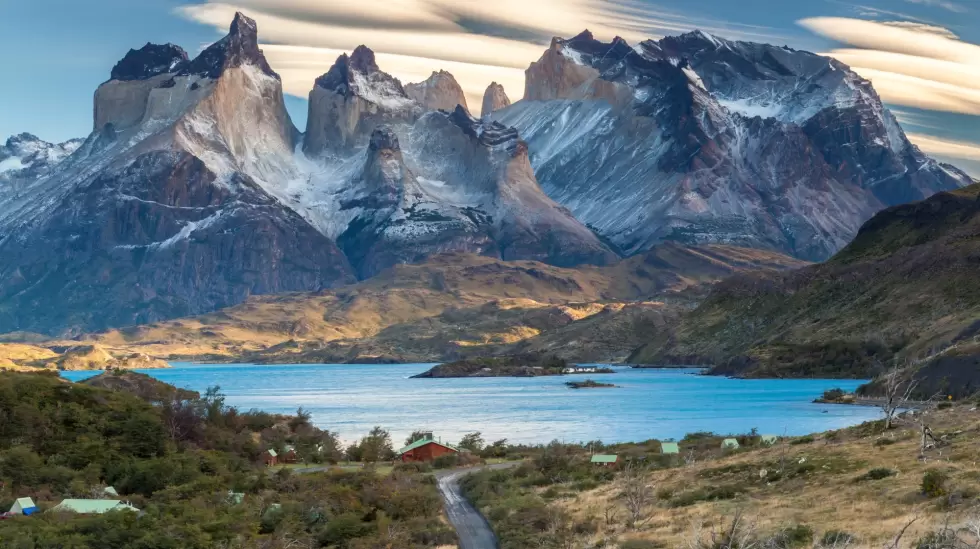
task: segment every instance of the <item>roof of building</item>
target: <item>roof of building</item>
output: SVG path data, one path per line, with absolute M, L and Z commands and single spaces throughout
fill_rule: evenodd
M 292 445 L 288 445 L 284 446 L 284 451 L 287 453 L 291 452 L 295 452 L 295 447 Z
M 104 494 L 108 496 L 118 497 L 119 495 L 117 491 L 114 487 L 110 486 L 107 486 L 103 491 Z
M 591 461 L 593 463 L 616 463 L 618 459 L 618 456 L 613 454 L 612 455 L 602 454 L 597 454 L 592 456 Z
M 674 442 L 661 442 L 661 452 L 664 454 L 675 453 L 679 453 L 679 448 L 678 443 Z
M 139 510 L 128 503 L 122 502 L 118 500 L 98 499 L 67 499 L 51 509 L 51 511 L 62 512 L 71 512 L 83 514 L 101 514 L 109 511 L 120 510 L 126 510 L 137 511 Z
M 778 436 L 776 435 L 761 435 L 760 438 L 762 442 L 766 444 L 770 444 L 774 443 L 778 440 Z
M 722 448 L 739 448 L 740 446 L 736 438 L 727 438 L 722 441 Z
M 430 438 L 422 438 L 402 448 L 396 452 L 397 455 L 401 455 L 431 443 L 447 448 L 455 452 L 459 452 L 458 448 L 451 445 L 434 440 Z
M 269 455 L 272 457 L 277 457 L 278 455 L 278 454 L 275 450 L 270 448 L 270 449 L 267 450 L 268 455 Z

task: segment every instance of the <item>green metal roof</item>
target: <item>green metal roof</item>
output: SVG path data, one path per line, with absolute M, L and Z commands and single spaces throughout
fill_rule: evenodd
M 268 454 L 272 457 L 277 457 L 278 455 L 278 454 L 275 450 L 270 448 L 270 449 L 267 450 Z
M 593 463 L 616 463 L 618 459 L 617 455 L 596 454 L 592 456 L 591 461 Z
M 774 444 L 776 443 L 778 439 L 778 435 L 761 435 L 761 439 L 762 443 L 769 445 Z
M 104 494 L 109 496 L 118 497 L 119 495 L 117 491 L 114 487 L 110 486 L 107 486 L 103 491 Z
M 733 438 L 728 438 L 723 440 L 721 447 L 724 449 L 738 449 L 740 446 L 737 440 Z
M 431 443 L 439 445 L 452 450 L 458 452 L 458 448 L 445 443 L 438 442 L 432 439 L 422 438 L 402 448 L 396 452 L 397 455 L 401 455 L 413 450 Z
M 66 499 L 50 510 L 58 512 L 72 512 L 82 514 L 101 514 L 109 511 L 118 510 L 127 510 L 138 511 L 138 509 L 129 504 L 116 500 L 73 499 Z
M 661 442 L 661 454 L 679 454 L 679 448 L 678 443 L 674 442 Z

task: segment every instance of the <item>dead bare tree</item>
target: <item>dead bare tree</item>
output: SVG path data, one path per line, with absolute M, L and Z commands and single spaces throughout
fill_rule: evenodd
M 898 533 L 892 542 L 885 546 L 885 549 L 901 549 L 901 541 L 904 536 L 908 530 L 914 523 L 918 521 L 919 517 L 915 516 L 909 520 Z
M 731 520 L 723 529 L 713 530 L 706 535 L 702 524 L 696 525 L 687 543 L 688 549 L 762 549 L 755 527 L 745 517 L 742 509 L 736 509 Z
M 653 486 L 647 482 L 646 474 L 647 470 L 635 461 L 628 461 L 621 476 L 622 498 L 628 514 L 627 523 L 628 528 L 634 529 L 648 519 L 642 520 L 648 509 L 655 499 Z
M 882 376 L 880 380 L 884 395 L 881 408 L 885 416 L 885 431 L 889 430 L 898 411 L 908 406 L 911 396 L 918 386 L 918 381 L 914 376 L 914 367 L 910 363 L 903 368 L 896 364 Z

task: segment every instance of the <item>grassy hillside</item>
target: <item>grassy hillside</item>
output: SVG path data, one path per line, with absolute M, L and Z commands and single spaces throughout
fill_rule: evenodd
M 724 246 L 685 247 L 669 243 L 610 267 L 559 268 L 531 261 L 505 262 L 476 255 L 441 255 L 422 265 L 399 265 L 367 281 L 330 291 L 253 297 L 244 304 L 207 315 L 106 332 L 87 338 L 114 351 L 140 351 L 157 357 L 276 362 L 314 361 L 343 362 L 374 360 L 425 361 L 506 352 L 561 350 L 566 357 L 581 360 L 621 360 L 650 336 L 645 333 L 664 325 L 681 309 L 704 294 L 704 285 L 735 273 L 753 269 L 779 269 L 802 266 L 801 262 L 775 253 Z
M 762 376 L 865 376 L 874 372 L 875 359 L 887 360 L 895 356 L 924 357 L 971 342 L 980 332 L 980 186 L 976 185 L 951 193 L 941 193 L 921 202 L 887 209 L 866 223 L 852 243 L 828 262 L 793 271 L 737 275 L 715 286 L 707 299 L 670 334 L 654 338 L 632 358 L 642 362 L 691 362 L 715 364 L 719 373 Z

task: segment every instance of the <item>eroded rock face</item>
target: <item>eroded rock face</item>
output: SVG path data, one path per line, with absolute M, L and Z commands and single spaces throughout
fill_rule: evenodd
M 525 100 L 492 114 L 493 119 L 517 128 L 529 143 L 532 164 L 545 192 L 630 255 L 666 239 L 692 244 L 712 242 L 773 249 L 809 260 L 823 260 L 849 242 L 863 222 L 885 206 L 966 184 L 971 180 L 960 171 L 936 164 L 910 144 L 869 83 L 836 61 L 805 52 L 764 45 L 728 41 L 699 32 L 640 44 L 636 49 L 620 39 L 604 44 L 587 32 L 569 40 L 555 39 L 547 52 L 527 70 Z
M 408 96 L 422 106 L 425 111 L 440 110 L 451 112 L 456 109 L 457 105 L 461 106 L 468 112 L 468 108 L 464 92 L 451 73 L 444 71 L 433 72 L 428 79 L 423 82 L 415 84 L 409 84 L 405 86 L 405 91 Z
M 239 14 L 227 36 L 188 62 L 173 46 L 149 46 L 130 52 L 96 94 L 96 131 L 46 176 L 23 182 L 15 191 L 0 196 L 0 283 L 0 331 L 21 330 L 66 335 L 205 312 L 241 302 L 253 294 L 318 289 L 354 281 L 353 270 L 334 242 L 269 193 L 296 174 L 292 151 L 296 132 L 283 107 L 281 85 L 258 50 L 255 23 Z
M 481 116 L 485 117 L 500 109 L 510 106 L 511 102 L 506 93 L 503 86 L 493 81 L 485 92 L 482 104 Z
M 381 125 L 396 123 L 410 123 L 420 116 L 422 108 L 406 95 L 405 89 L 397 79 L 380 70 L 375 60 L 374 52 L 364 46 L 360 46 L 349 56 L 342 54 L 329 71 L 317 79 L 309 97 L 309 110 L 304 150 L 309 156 L 316 156 L 333 151 L 349 152 L 353 148 L 366 145 L 372 132 Z

